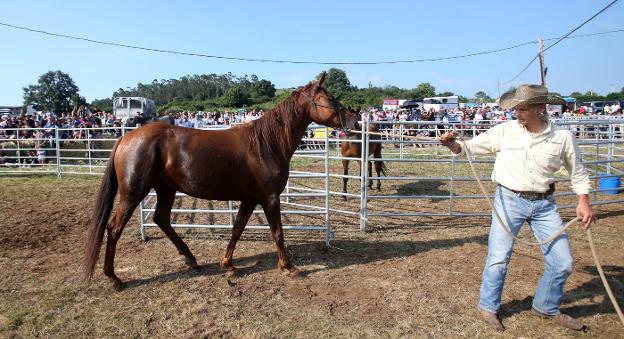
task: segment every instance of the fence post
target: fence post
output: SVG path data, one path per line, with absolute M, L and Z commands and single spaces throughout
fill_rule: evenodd
M 609 140 L 608 144 L 607 161 L 608 159 L 607 168 L 607 174 L 611 174 L 612 164 L 614 152 L 615 134 L 615 120 L 611 120 L 610 119 L 608 140 Z
M 399 137 L 400 147 L 400 158 L 402 161 L 403 157 L 403 150 L 404 152 L 403 145 L 403 130 L 404 126 L 405 125 L 401 124 L 399 126 L 399 131 L 400 139 Z M 394 140 L 394 137 L 393 138 Z
M 367 224 L 367 193 L 368 184 L 367 186 L 368 176 L 368 143 L 369 137 L 368 130 L 370 122 L 370 114 L 361 125 L 362 126 L 361 143 L 361 156 L 360 177 L 361 181 L 360 186 L 361 186 L 360 217 L 360 231 L 365 231 Z
M 331 224 L 329 211 L 330 207 L 330 203 L 329 194 L 330 188 L 329 165 L 329 152 L 330 148 L 329 133 L 329 128 L 325 127 L 325 162 L 324 166 L 325 174 L 325 224 L 326 228 L 325 237 L 326 246 L 330 246 L 330 241 L 332 237 Z
M 91 175 L 93 166 L 92 161 L 91 142 L 91 136 L 90 129 L 88 128 L 86 128 L 84 129 L 87 136 L 87 142 L 86 144 L 87 148 L 87 152 L 89 167 L 89 172 Z
M 449 215 L 453 217 L 453 207 L 454 201 L 453 201 L 455 181 L 455 171 L 456 157 L 452 157 L 451 160 L 451 175 L 450 179 L 449 208 Z
M 16 151 L 18 166 L 18 170 L 21 171 L 20 168 L 22 168 L 21 154 L 20 147 L 20 130 L 18 129 L 14 132 L 16 132 L 16 137 L 17 153 Z
M 597 162 L 596 165 L 597 175 L 601 176 L 601 170 L 599 160 L 599 137 L 600 129 L 599 124 L 595 124 L 593 137 L 594 135 L 595 149 L 595 159 L 593 159 Z M 594 192 L 593 199 L 595 202 L 597 199 L 597 194 L 598 193 Z M 597 179 L 596 186 L 600 190 L 599 181 L 601 179 Z
M 60 142 L 59 131 L 58 126 L 55 126 L 55 137 L 56 151 L 57 171 L 57 178 L 61 179 L 61 172 L 62 168 L 61 165 L 60 146 Z

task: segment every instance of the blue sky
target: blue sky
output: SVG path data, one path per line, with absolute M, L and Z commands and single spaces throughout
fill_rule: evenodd
M 525 42 L 562 36 L 608 4 L 612 0 L 492 1 L 270 1 L 72 1 L 7 1 L 0 5 L 0 22 L 34 29 L 104 41 L 161 49 L 234 57 L 322 61 L 371 61 L 408 60 L 454 56 L 513 46 Z M 66 39 L 0 26 L 0 39 L 4 53 L 0 61 L 0 105 L 20 105 L 23 100 L 22 87 L 36 83 L 40 75 L 51 70 L 61 70 L 72 77 L 88 101 L 111 96 L 113 91 L 158 79 L 178 78 L 187 74 L 232 73 L 236 75 L 253 74 L 271 81 L 279 88 L 304 85 L 321 71 L 334 66 L 345 70 L 351 82 L 358 87 L 393 85 L 410 89 L 422 82 L 432 83 L 438 92 L 449 91 L 470 97 L 478 91 L 484 91 L 494 98 L 498 93 L 497 82 L 505 83 L 517 75 L 536 54 L 538 45 L 530 45 L 494 54 L 444 61 L 386 65 L 297 65 L 233 61 L 165 54 L 93 44 L 88 42 Z M 547 82 L 550 89 L 565 94 L 575 91 L 593 91 L 604 94 L 624 88 L 624 32 L 564 40 L 546 52 L 545 60 L 549 68 Z M 578 35 L 624 29 L 624 5 L 621 1 L 573 34 Z M 514 81 L 500 87 L 501 92 L 513 85 L 539 82 L 539 65 L 536 61 L 529 69 Z

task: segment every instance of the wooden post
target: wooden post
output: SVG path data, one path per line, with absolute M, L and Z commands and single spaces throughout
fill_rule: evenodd
M 543 42 L 541 36 L 540 36 L 538 41 L 539 43 L 539 55 L 540 67 L 541 83 L 542 85 L 546 85 L 545 79 L 546 73 L 545 75 L 544 59 Z

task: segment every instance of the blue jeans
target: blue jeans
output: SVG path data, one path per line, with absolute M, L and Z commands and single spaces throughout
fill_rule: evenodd
M 516 236 L 526 220 L 537 239 L 543 241 L 555 233 L 563 227 L 563 223 L 559 215 L 557 207 L 552 196 L 542 200 L 530 201 L 503 187 L 497 186 L 494 205 L 499 214 Z M 545 260 L 544 274 L 540 280 L 533 301 L 533 308 L 544 314 L 553 315 L 560 313 L 559 308 L 563 294 L 564 284 L 572 271 L 573 261 L 568 236 L 564 233 L 551 242 L 541 247 Z M 499 313 L 502 292 L 508 264 L 510 260 L 514 243 L 514 239 L 505 231 L 493 212 L 488 244 L 488 254 L 483 273 L 483 279 L 480 291 L 480 308 L 491 313 Z

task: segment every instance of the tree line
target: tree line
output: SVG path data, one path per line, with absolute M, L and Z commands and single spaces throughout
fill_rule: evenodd
M 92 100 L 91 105 L 106 111 L 112 111 L 112 98 L 120 96 L 135 96 L 144 97 L 154 100 L 159 112 L 174 112 L 187 110 L 236 109 L 241 108 L 270 109 L 294 90 L 293 88 L 277 90 L 271 81 L 252 75 L 237 76 L 231 73 L 218 75 L 214 74 L 186 75 L 178 79 L 155 79 L 149 84 L 138 83 L 136 87 L 120 88 L 113 92 L 112 97 Z M 353 107 L 361 107 L 380 106 L 384 98 L 419 99 L 427 97 L 456 95 L 452 92 L 437 92 L 434 86 L 427 82 L 421 83 L 413 88 L 400 88 L 396 86 L 373 86 L 370 82 L 367 87 L 359 88 L 351 84 L 345 71 L 337 68 L 330 68 L 327 72 L 325 85 L 329 92 L 346 105 Z M 74 107 L 87 103 L 86 98 L 80 95 L 78 87 L 69 75 L 61 71 L 50 71 L 40 76 L 36 84 L 23 88 L 25 106 L 31 105 L 37 110 L 51 109 L 57 112 L 71 111 Z M 619 92 L 615 92 L 602 96 L 594 92 L 574 92 L 569 95 L 577 99 L 577 102 L 611 100 L 624 100 L 624 88 Z M 470 97 L 459 95 L 461 102 L 492 102 L 496 99 L 491 98 L 483 91 L 479 91 Z

